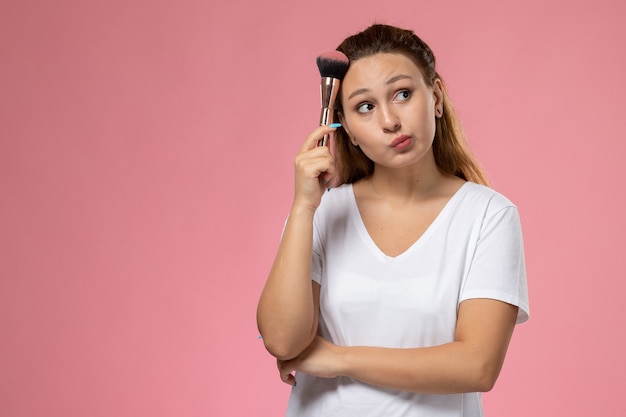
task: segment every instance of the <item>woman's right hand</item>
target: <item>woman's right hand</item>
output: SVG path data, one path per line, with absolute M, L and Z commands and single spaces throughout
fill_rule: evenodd
M 336 179 L 336 169 L 333 157 L 328 146 L 317 146 L 318 141 L 326 134 L 332 133 L 335 129 L 329 126 L 320 126 L 308 135 L 300 151 L 295 158 L 295 192 L 293 205 L 308 208 L 314 210 L 319 206 L 323 193 L 328 187 L 332 187 Z

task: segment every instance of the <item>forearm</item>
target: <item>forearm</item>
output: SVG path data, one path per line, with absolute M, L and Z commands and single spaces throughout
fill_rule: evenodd
M 460 304 L 454 340 L 455 341 L 437 346 L 411 349 L 367 347 L 336 347 L 335 355 L 331 355 L 329 362 L 335 365 L 339 375 L 344 375 L 373 385 L 415 392 L 443 394 L 447 393 L 478 392 L 489 391 L 495 383 L 504 361 L 514 328 L 518 311 L 516 306 L 495 300 L 485 299 L 470 299 Z
M 504 358 L 490 358 L 478 349 L 459 342 L 455 342 L 428 348 L 405 349 L 366 347 L 337 347 L 339 351 L 339 374 L 353 378 L 372 385 L 414 392 L 440 394 L 487 391 L 491 389 L 497 377 Z
M 339 370 L 338 374 L 348 376 L 373 385 L 415 392 L 443 394 L 447 393 L 478 392 L 488 391 L 493 387 L 503 364 L 515 324 L 518 310 L 516 306 L 495 300 L 483 299 L 464 300 L 459 309 L 454 342 L 431 347 L 408 349 L 365 347 L 337 347 L 335 364 Z
M 317 326 L 311 277 L 312 238 L 313 230 L 312 224 L 314 211 L 307 208 L 293 207 L 290 213 L 277 254 L 260 299 L 257 312 L 258 326 L 268 351 L 280 359 L 286 359 L 297 356 L 310 344 L 316 334 Z

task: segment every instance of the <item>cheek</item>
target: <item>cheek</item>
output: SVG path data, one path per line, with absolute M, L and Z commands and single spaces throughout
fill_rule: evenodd
M 367 129 L 364 129 L 362 121 L 358 118 L 353 116 L 345 116 L 345 115 L 341 117 L 341 122 L 344 128 L 348 134 L 351 138 L 356 137 L 357 139 L 360 135 L 360 133 Z
M 428 132 L 430 132 L 434 133 L 434 132 L 436 128 L 436 118 L 433 110 L 430 110 L 426 113 L 428 113 L 424 119 L 423 124 L 425 128 Z
M 362 121 L 353 121 L 351 124 L 348 120 L 349 134 L 351 141 L 354 145 L 362 145 L 368 142 L 368 135 L 371 134 L 372 129 L 367 124 Z
M 437 119 L 435 115 L 435 110 L 434 105 L 426 108 L 423 108 L 418 118 L 415 119 L 418 121 L 422 131 L 427 138 L 434 138 L 435 133 L 437 124 Z

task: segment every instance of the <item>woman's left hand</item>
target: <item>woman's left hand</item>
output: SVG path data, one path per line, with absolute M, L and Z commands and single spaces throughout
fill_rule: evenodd
M 290 385 L 295 385 L 296 381 L 293 371 L 298 371 L 319 377 L 328 378 L 333 378 L 339 375 L 339 347 L 329 342 L 320 336 L 316 336 L 312 343 L 300 355 L 293 359 L 285 361 L 279 360 L 277 362 L 281 380 Z

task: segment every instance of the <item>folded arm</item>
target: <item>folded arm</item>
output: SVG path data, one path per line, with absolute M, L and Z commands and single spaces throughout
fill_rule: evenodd
M 518 308 L 509 304 L 489 299 L 471 299 L 463 302 L 460 307 L 454 341 L 443 345 L 423 348 L 386 348 L 362 346 L 336 346 L 319 337 L 297 358 L 287 361 L 279 361 L 280 377 L 287 383 L 295 382 L 292 371 L 300 371 L 322 377 L 347 376 L 372 385 L 406 391 L 437 394 L 488 391 L 492 388 L 500 372 L 515 324 Z

